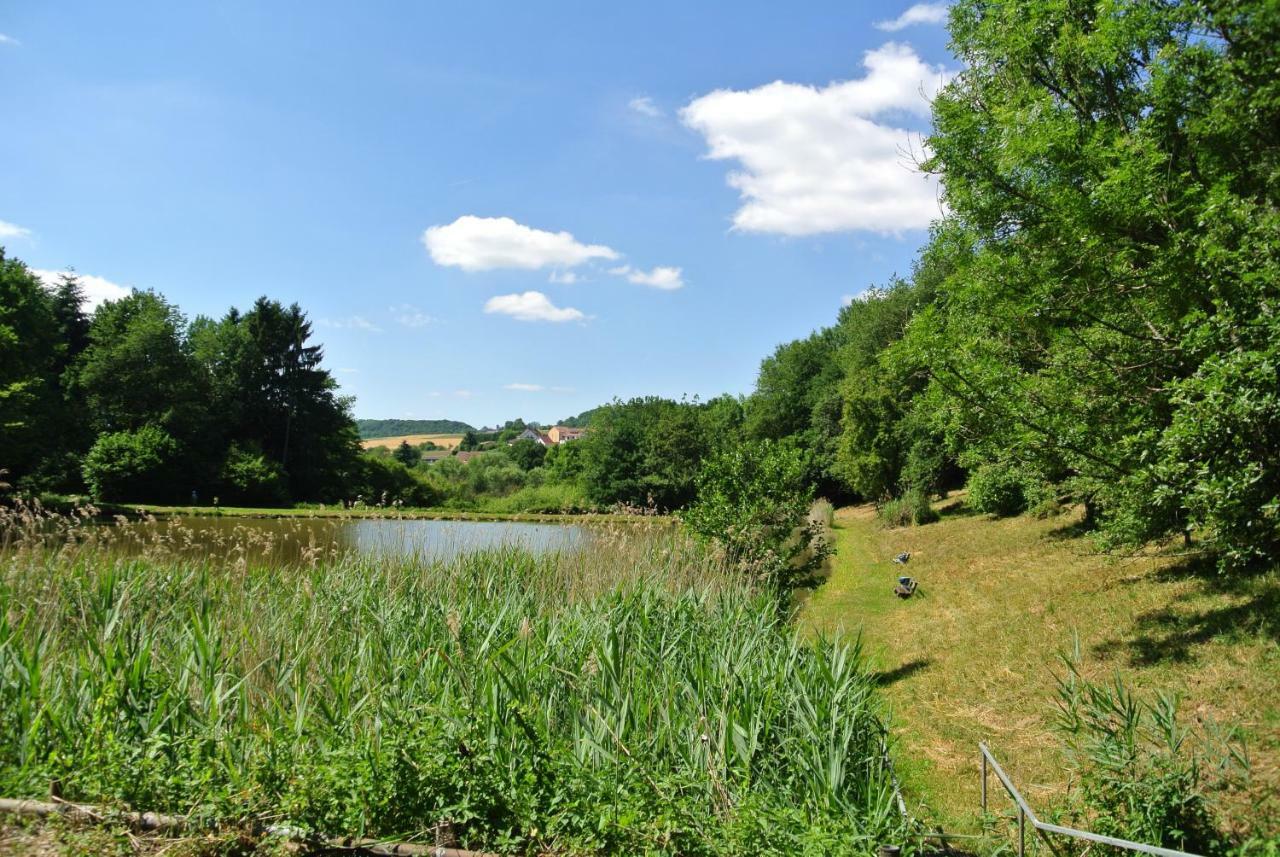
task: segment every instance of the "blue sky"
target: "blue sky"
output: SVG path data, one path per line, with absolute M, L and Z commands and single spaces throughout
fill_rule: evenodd
M 261 293 L 305 307 L 326 350 L 326 361 L 363 417 L 457 418 L 484 425 L 516 416 L 550 422 L 619 396 L 748 393 L 761 359 L 778 344 L 832 322 L 843 300 L 908 269 L 938 208 L 936 187 L 908 167 L 928 125 L 927 98 L 954 68 L 937 5 L 898 3 L 553 4 L 443 3 L 14 3 L 0 6 L 0 243 L 39 271 L 75 268 L 102 298 L 122 287 L 155 288 L 192 316 L 248 306 Z

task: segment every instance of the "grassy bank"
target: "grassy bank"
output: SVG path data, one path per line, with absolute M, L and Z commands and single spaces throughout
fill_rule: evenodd
M 866 853 L 903 835 L 877 751 L 882 728 L 873 687 L 856 650 L 836 644 L 805 645 L 780 618 L 772 601 L 722 573 L 699 548 L 665 527 L 640 540 L 616 533 L 583 552 L 538 558 L 516 551 L 477 553 L 449 563 L 349 556 L 302 567 L 179 561 L 166 554 L 116 560 L 81 545 L 53 553 L 16 543 L 0 559 L 0 795 L 43 797 L 55 781 L 65 798 L 249 824 L 263 819 L 322 832 L 433 842 L 439 839 L 512 853 Z
M 810 630 L 862 637 L 892 710 L 904 783 L 915 812 L 953 829 L 976 830 L 979 799 L 977 741 L 986 740 L 1034 806 L 1046 809 L 1060 802 L 1071 778 L 1059 735 L 1053 730 L 1055 673 L 1063 673 L 1057 658 L 1079 641 L 1084 676 L 1105 680 L 1116 674 L 1137 691 L 1171 690 L 1181 695 L 1183 717 L 1195 729 L 1237 729 L 1248 743 L 1251 777 L 1244 790 L 1215 795 L 1240 825 L 1275 831 L 1280 819 L 1280 581 L 1274 573 L 1257 577 L 1221 577 L 1189 560 L 1155 554 L 1122 558 L 1101 556 L 1073 528 L 1077 518 L 995 520 L 968 514 L 956 499 L 942 504 L 943 520 L 927 526 L 885 529 L 870 507 L 841 509 L 835 520 L 836 553 L 829 581 L 805 603 L 801 622 Z M 919 579 L 918 594 L 904 602 L 890 592 L 899 573 Z M 906 568 L 889 560 L 903 550 L 912 553 Z

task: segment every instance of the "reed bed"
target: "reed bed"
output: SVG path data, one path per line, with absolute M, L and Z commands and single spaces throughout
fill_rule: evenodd
M 48 525 L 9 538 L 0 549 L 0 794 L 42 798 L 54 782 L 66 799 L 188 815 L 225 825 L 288 824 L 323 834 L 373 836 L 520 853 L 868 853 L 905 835 L 879 751 L 883 730 L 873 687 L 856 646 L 799 643 L 770 598 L 726 574 L 674 528 L 601 533 L 580 550 L 537 557 L 518 549 L 487 550 L 444 561 L 317 550 L 306 562 L 274 563 L 234 549 L 198 560 L 162 546 L 140 553 L 116 553 L 99 538 L 47 540 Z

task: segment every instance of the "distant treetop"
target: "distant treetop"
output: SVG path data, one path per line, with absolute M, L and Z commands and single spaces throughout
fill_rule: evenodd
M 382 419 L 357 419 L 356 423 L 361 439 L 369 439 L 419 434 L 460 434 L 475 430 L 468 423 L 452 420 Z

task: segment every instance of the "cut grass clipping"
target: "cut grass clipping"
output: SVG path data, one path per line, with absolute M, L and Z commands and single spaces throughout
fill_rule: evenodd
M 460 846 L 520 853 L 871 853 L 878 844 L 906 838 L 878 748 L 883 727 L 856 647 L 800 644 L 769 599 L 722 575 L 699 550 L 669 529 L 642 538 L 601 532 L 588 550 L 539 558 L 513 549 L 478 553 L 447 563 L 347 556 L 294 566 L 186 561 L 159 548 L 151 556 L 120 558 L 99 547 L 68 547 L 56 553 L 19 543 L 5 549 L 0 567 L 0 794 L 44 798 L 55 781 L 66 799 L 241 823 L 264 819 L 327 834 L 433 842 L 442 824 Z

